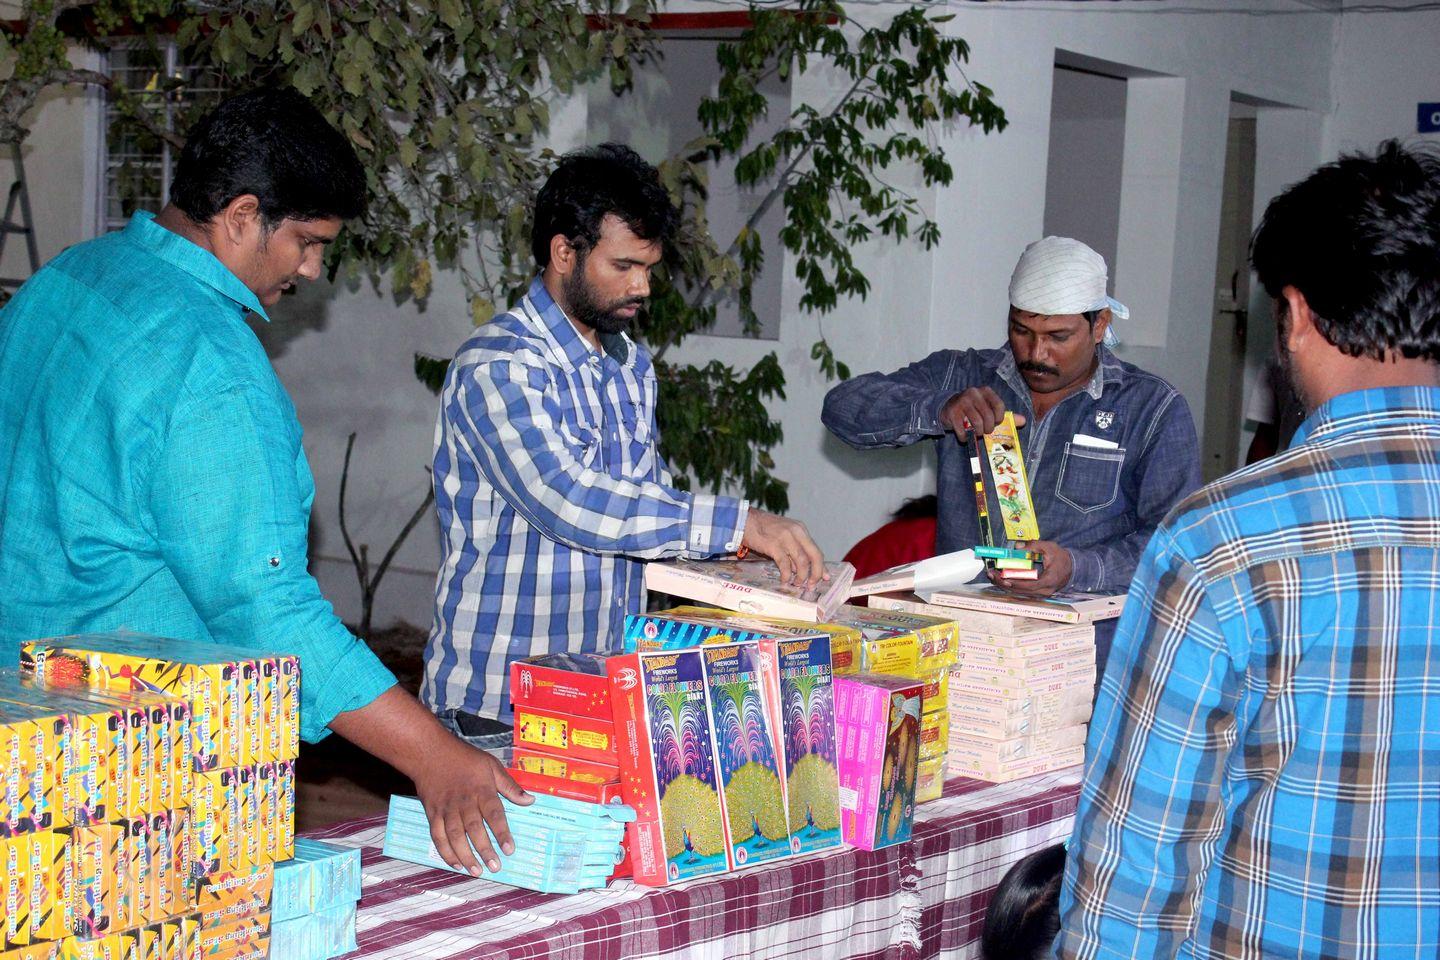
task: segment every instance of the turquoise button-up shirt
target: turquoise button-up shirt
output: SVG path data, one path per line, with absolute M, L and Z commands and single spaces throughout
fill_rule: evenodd
M 365 706 L 396 682 L 370 650 L 347 631 L 306 570 L 308 520 L 314 489 L 294 408 L 245 318 L 247 310 L 266 317 L 256 296 L 213 255 L 138 212 L 124 230 L 70 248 L 37 272 L 0 312 L 0 642 L 118 628 L 299 655 L 302 672 L 301 736 L 318 741 L 335 714 Z

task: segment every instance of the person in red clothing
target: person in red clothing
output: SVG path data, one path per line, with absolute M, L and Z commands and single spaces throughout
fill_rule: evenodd
M 937 526 L 937 496 L 933 494 L 907 500 L 892 516 L 891 520 L 855 544 L 843 559 L 854 566 L 857 580 L 900 565 L 926 559 L 935 555 Z

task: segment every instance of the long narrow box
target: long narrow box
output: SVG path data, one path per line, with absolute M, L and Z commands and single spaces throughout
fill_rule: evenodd
M 708 643 L 719 643 L 755 640 L 770 635 L 759 629 L 749 629 L 722 623 L 658 613 L 641 615 L 626 615 L 624 631 L 624 650 L 631 653 L 640 650 L 665 650 L 686 648 Z
M 511 773 L 518 784 L 527 790 L 594 803 L 604 803 L 622 799 L 619 767 L 610 765 L 587 762 L 563 755 L 555 755 L 537 751 L 516 749 L 513 755 Z
M 707 646 L 702 650 L 711 735 L 719 772 L 718 780 L 728 857 L 737 869 L 788 856 L 792 850 L 771 711 L 766 709 L 760 645 L 750 642 Z
M 53 707 L 0 702 L 0 785 L 0 805 L 0 835 L 20 835 L 69 825 L 61 784 L 70 751 L 70 719 L 64 712 Z
M 320 910 L 294 918 L 283 920 L 272 919 L 270 949 L 272 958 L 288 960 L 329 960 L 358 950 L 356 935 L 357 906 L 354 902 Z
M 72 835 L 72 858 L 74 874 L 76 912 L 74 929 L 78 934 L 91 939 L 108 935 L 120 929 L 126 924 L 121 912 L 122 863 L 120 855 L 125 830 L 116 824 L 95 824 L 74 828 Z
M 579 716 L 527 706 L 513 707 L 514 726 L 514 740 L 516 747 L 567 753 L 581 760 L 618 765 L 618 753 L 614 723 L 607 719 Z
M 783 761 L 781 770 L 792 849 L 798 854 L 835 847 L 841 843 L 833 690 L 833 670 L 830 660 L 830 635 L 823 634 L 761 641 L 762 673 L 769 692 L 765 703 L 772 712 L 772 728 L 777 730 Z
M 870 851 L 908 840 L 912 828 L 918 770 L 922 685 L 919 681 L 884 674 L 862 674 L 836 679 L 837 725 L 842 732 L 842 751 L 839 764 L 840 799 L 842 834 L 848 844 Z
M 1085 746 L 1087 726 L 1081 723 L 1042 733 L 997 740 L 951 735 L 948 755 L 959 763 L 979 767 L 996 767 L 1032 758 L 1048 756 Z
M 738 629 L 746 629 L 770 636 L 810 637 L 823 632 L 829 637 L 831 667 L 835 676 L 858 672 L 860 668 L 862 636 L 859 629 L 848 625 L 831 622 L 817 623 L 747 614 L 718 608 L 697 606 L 679 606 L 658 612 L 654 616 L 675 617 Z
M 634 653 L 610 658 L 607 665 L 620 750 L 622 789 L 627 804 L 634 808 L 638 819 L 628 827 L 629 849 L 636 882 L 659 887 L 695 877 L 723 872 L 729 868 L 714 754 L 711 743 L 701 648 L 687 650 Z

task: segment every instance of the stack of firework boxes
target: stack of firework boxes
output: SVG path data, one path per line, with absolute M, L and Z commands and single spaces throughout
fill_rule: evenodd
M 295 657 L 257 657 L 254 651 L 121 633 L 36 640 L 21 646 L 20 674 L 0 677 L 0 783 L 0 880 L 3 884 L 5 959 L 133 957 L 152 960 L 262 958 L 268 950 L 273 864 L 293 855 L 294 763 L 298 751 L 299 665 Z
M 636 882 L 659 886 L 835 846 L 841 842 L 833 681 L 832 647 L 844 647 L 834 634 L 807 623 L 788 630 L 783 622 L 755 625 L 721 611 L 687 608 L 627 618 L 625 654 L 610 658 L 607 665 L 621 758 L 623 795 L 638 815 L 626 834 Z
M 1094 624 L 1070 623 L 935 606 L 906 595 L 881 594 L 870 597 L 870 607 L 912 615 L 949 615 L 958 621 L 956 661 L 950 677 L 949 702 L 948 773 L 993 782 L 1006 782 L 1081 764 L 1087 724 L 1090 716 L 1096 677 Z
M 294 840 L 294 857 L 274 867 L 270 955 L 277 960 L 328 960 L 356 950 L 356 912 L 361 893 L 361 868 L 360 851 L 301 837 Z
M 510 693 L 514 723 L 514 743 L 511 772 L 519 785 L 531 792 L 602 804 L 621 800 L 619 757 L 605 656 L 587 653 L 555 653 L 514 662 L 511 666 Z M 630 876 L 629 858 L 622 856 L 612 876 Z

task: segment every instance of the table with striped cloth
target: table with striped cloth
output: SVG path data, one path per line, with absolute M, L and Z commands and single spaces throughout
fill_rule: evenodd
M 606 889 L 565 896 L 539 894 L 382 857 L 384 818 L 369 818 L 310 832 L 308 836 L 362 849 L 364 892 L 358 919 L 360 951 L 350 957 L 427 960 L 629 960 L 633 958 L 901 958 L 967 958 L 979 955 L 977 940 L 991 891 L 1009 866 L 1029 852 L 1063 840 L 1070 833 L 1081 771 L 1075 769 L 1002 786 L 952 779 L 940 800 L 919 807 L 912 841 L 872 853 L 845 847 L 657 890 L 617 880 Z

